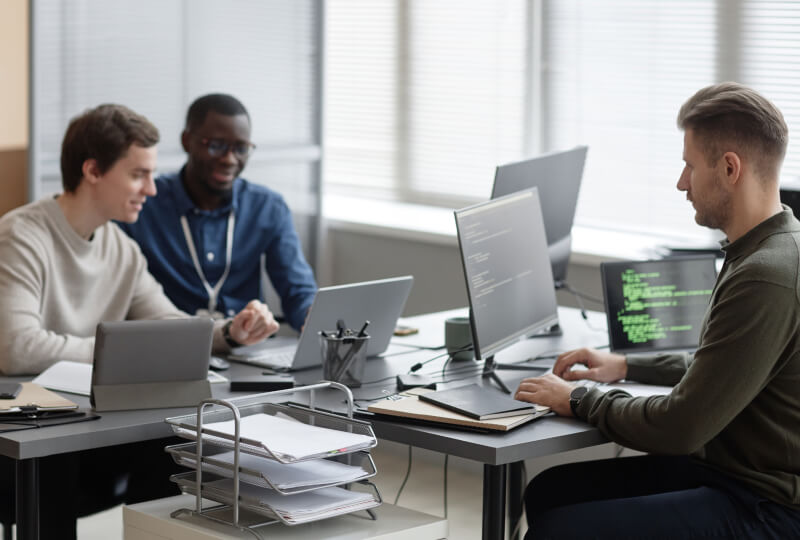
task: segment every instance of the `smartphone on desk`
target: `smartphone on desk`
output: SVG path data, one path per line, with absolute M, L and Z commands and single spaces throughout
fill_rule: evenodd
M 5 382 L 0 384 L 0 399 L 12 399 L 16 398 L 20 391 L 22 387 L 20 383 L 15 383 Z

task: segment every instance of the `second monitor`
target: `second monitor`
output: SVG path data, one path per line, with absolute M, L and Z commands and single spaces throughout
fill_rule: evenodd
M 570 150 L 552 153 L 523 161 L 497 166 L 492 193 L 492 199 L 534 187 L 538 189 L 555 287 L 560 288 L 565 281 L 571 248 L 571 232 L 588 146 L 579 146 Z

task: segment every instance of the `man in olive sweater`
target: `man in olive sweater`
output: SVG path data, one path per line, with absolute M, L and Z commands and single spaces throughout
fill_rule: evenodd
M 677 185 L 695 207 L 697 224 L 722 230 L 726 234 L 724 262 L 702 324 L 699 347 L 694 355 L 627 356 L 585 349 L 567 352 L 558 357 L 551 375 L 523 380 L 516 393 L 517 399 L 551 406 L 557 414 L 585 419 L 613 441 L 650 455 L 565 465 L 545 471 L 532 480 L 526 492 L 526 510 L 530 527 L 526 538 L 800 538 L 800 224 L 789 209 L 780 205 L 778 178 L 788 139 L 788 130 L 779 109 L 755 91 L 735 83 L 723 83 L 699 90 L 680 110 L 677 123 L 684 132 L 684 168 Z M 584 389 L 565 382 L 584 378 L 607 382 L 625 379 L 647 383 L 676 385 L 667 396 L 633 397 L 620 390 Z M 588 369 L 571 370 L 577 364 Z

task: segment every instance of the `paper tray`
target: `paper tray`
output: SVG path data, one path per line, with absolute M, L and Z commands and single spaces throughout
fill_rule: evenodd
M 366 436 L 373 439 L 368 446 L 352 450 L 360 451 L 375 447 L 378 443 L 373 430 L 368 422 L 349 418 L 326 412 L 295 405 L 288 405 L 262 402 L 238 406 L 238 410 L 242 418 L 255 414 L 284 415 L 309 425 L 337 430 Z M 230 449 L 234 448 L 234 435 L 210 430 L 204 426 L 211 423 L 234 420 L 234 412 L 227 407 L 215 406 L 203 413 L 204 448 L 207 442 Z M 325 457 L 319 455 L 306 456 L 301 459 L 288 459 L 275 453 L 262 441 L 240 436 L 240 452 L 275 460 L 281 463 L 292 463 Z M 165 419 L 177 436 L 191 440 L 197 440 L 197 413 Z
M 323 513 L 319 515 L 311 515 L 291 517 L 275 510 L 251 495 L 239 493 L 239 508 L 277 520 L 289 526 L 316 521 L 339 515 L 365 510 L 379 506 L 383 502 L 375 485 L 369 482 L 360 482 L 351 486 L 358 487 L 358 491 L 362 493 L 369 493 L 370 498 L 362 504 L 346 508 Z M 234 504 L 232 491 L 209 486 L 207 482 L 214 482 L 223 478 L 212 474 L 203 474 L 206 479 L 203 484 L 201 496 L 206 499 L 230 506 Z M 187 472 L 173 475 L 169 479 L 177 484 L 184 494 L 196 495 L 196 472 Z M 341 488 L 328 488 L 332 489 L 343 489 Z
M 369 452 L 360 451 L 350 454 L 342 455 L 329 458 L 324 461 L 335 461 L 362 470 L 363 474 L 344 480 L 338 480 L 329 482 L 309 483 L 297 486 L 282 486 L 276 481 L 270 478 L 262 471 L 240 465 L 240 474 L 239 479 L 243 482 L 268 489 L 272 489 L 281 494 L 288 495 L 357 482 L 373 477 L 377 471 L 373 460 Z M 234 468 L 232 463 L 215 457 L 231 452 L 225 448 L 209 445 L 204 447 L 204 454 L 201 460 L 203 464 L 203 474 L 210 473 L 228 478 L 233 478 Z M 197 443 L 185 443 L 168 446 L 164 449 L 171 455 L 177 464 L 192 469 L 196 469 L 197 451 Z

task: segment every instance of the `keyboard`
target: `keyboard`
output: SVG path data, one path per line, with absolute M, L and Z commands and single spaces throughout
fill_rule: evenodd
M 294 359 L 296 348 L 291 349 L 273 350 L 268 350 L 243 354 L 232 354 L 228 355 L 228 359 L 242 363 L 254 365 L 261 367 L 276 369 L 286 369 L 290 368 Z

